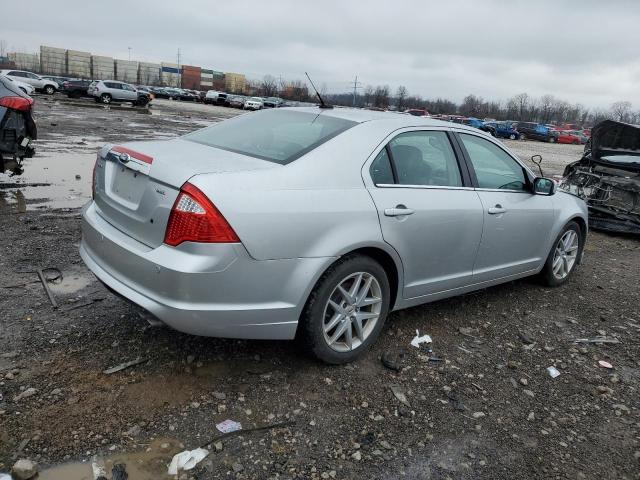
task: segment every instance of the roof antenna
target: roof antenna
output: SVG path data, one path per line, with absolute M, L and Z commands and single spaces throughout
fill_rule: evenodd
M 320 102 L 319 108 L 324 109 L 332 109 L 333 107 L 332 105 L 326 104 L 318 91 L 315 86 L 313 82 L 309 76 L 307 72 L 305 72 L 305 76 L 306 75 L 314 90 Z

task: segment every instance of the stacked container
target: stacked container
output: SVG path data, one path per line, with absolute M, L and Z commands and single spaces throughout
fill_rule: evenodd
M 86 52 L 70 50 L 67 50 L 66 54 L 67 68 L 67 74 L 72 77 L 87 78 L 87 79 L 91 77 L 91 56 L 90 52 Z
M 117 59 L 115 61 L 115 76 L 117 80 L 129 83 L 136 83 L 138 78 L 138 61 L 121 60 Z
M 42 74 L 51 75 L 63 76 L 67 74 L 66 56 L 66 50 L 58 48 L 45 46 L 40 46 L 40 71 Z
M 24 70 L 32 72 L 40 71 L 40 60 L 38 54 L 20 53 L 9 53 L 8 56 L 9 60 L 15 63 L 15 68 L 20 70 Z
M 154 63 L 143 62 L 139 62 L 138 79 L 139 84 L 144 85 L 160 85 L 160 64 Z
M 182 88 L 200 90 L 201 86 L 201 68 L 194 66 L 182 65 Z
M 213 88 L 213 70 L 205 69 L 201 69 L 201 73 L 200 84 L 202 89 L 204 90 L 208 90 L 212 88 Z
M 91 56 L 91 65 L 92 75 L 93 79 L 98 80 L 110 80 L 115 78 L 114 70 L 114 60 L 112 57 L 98 56 Z
M 160 81 L 161 85 L 169 87 L 181 87 L 181 70 L 179 65 L 173 63 L 169 63 L 163 62 L 161 65 L 161 70 Z
M 246 83 L 246 79 L 243 74 L 235 73 L 225 73 L 225 89 L 230 93 L 243 93 L 245 89 Z

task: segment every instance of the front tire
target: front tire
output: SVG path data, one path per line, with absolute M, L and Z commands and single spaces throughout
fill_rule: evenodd
M 112 100 L 112 99 L 111 95 L 105 93 L 100 96 L 100 102 L 106 105 L 111 104 Z
M 55 93 L 56 89 L 51 85 L 47 85 L 44 90 L 47 95 L 52 95 Z
M 544 266 L 539 276 L 545 285 L 552 287 L 556 287 L 565 283 L 573 273 L 580 259 L 584 244 L 584 237 L 579 226 L 576 222 L 570 221 L 563 229 L 555 240 Z
M 322 275 L 308 299 L 300 319 L 298 330 L 298 338 L 306 350 L 322 361 L 331 364 L 342 364 L 350 362 L 362 355 L 376 340 L 382 329 L 388 312 L 390 301 L 390 287 L 386 272 L 379 263 L 369 257 L 361 255 L 348 255 L 337 261 Z

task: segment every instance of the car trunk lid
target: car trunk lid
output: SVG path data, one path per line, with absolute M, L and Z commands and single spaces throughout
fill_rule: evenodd
M 133 142 L 122 145 L 105 145 L 99 152 L 94 175 L 95 186 L 94 199 L 100 216 L 115 227 L 149 247 L 157 247 L 163 242 L 168 218 L 181 186 L 195 175 L 206 173 L 222 174 L 232 172 L 281 167 L 274 163 L 179 139 L 167 141 Z M 215 197 L 210 199 L 215 203 Z

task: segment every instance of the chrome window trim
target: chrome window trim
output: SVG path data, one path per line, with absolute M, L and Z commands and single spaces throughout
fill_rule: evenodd
M 532 193 L 524 190 L 498 189 L 479 188 L 469 187 L 442 186 L 430 185 L 416 185 L 394 184 L 374 184 L 375 187 L 380 188 L 398 188 L 421 189 L 455 190 L 478 191 L 496 192 L 509 193 L 518 193 L 523 194 L 534 195 Z

